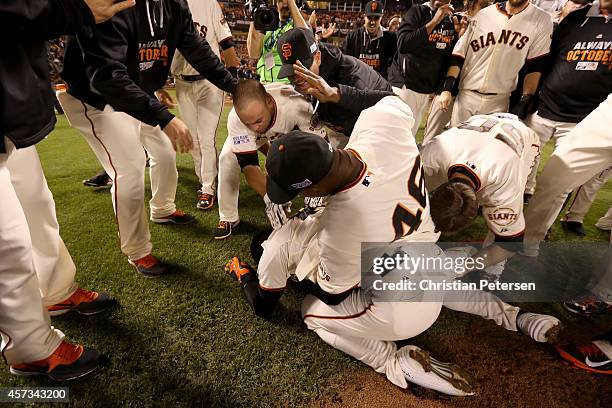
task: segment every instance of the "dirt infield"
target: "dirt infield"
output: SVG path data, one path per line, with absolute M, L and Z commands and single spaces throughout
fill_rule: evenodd
M 411 343 L 426 349 L 435 357 L 458 364 L 476 377 L 477 394 L 470 397 L 446 397 L 431 391 L 416 387 L 406 390 L 393 386 L 385 377 L 360 364 L 349 384 L 339 386 L 333 395 L 315 402 L 313 407 L 372 407 L 381 408 L 404 407 L 444 408 L 449 407 L 478 407 L 597 408 L 612 408 L 612 379 L 602 375 L 594 375 L 562 365 L 554 356 L 548 346 L 536 343 L 524 335 L 504 330 L 493 323 L 471 316 L 443 309 L 441 317 L 427 332 L 411 340 Z M 611 314 L 592 320 L 571 316 L 557 306 L 529 305 L 526 309 L 552 313 L 561 318 L 567 327 L 562 333 L 562 341 L 579 340 L 602 333 L 605 329 L 612 326 Z

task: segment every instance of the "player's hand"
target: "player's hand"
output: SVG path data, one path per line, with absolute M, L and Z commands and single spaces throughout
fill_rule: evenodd
M 317 17 L 316 12 L 317 11 L 313 10 L 309 17 L 308 22 L 309 26 L 312 28 L 316 28 L 317 26 Z
M 469 24 L 468 20 L 466 16 L 464 16 L 459 20 L 454 14 L 452 18 L 452 19 L 454 26 L 455 32 L 457 32 L 459 37 L 463 36 L 463 35 L 466 31 Z
M 335 33 L 336 29 L 336 23 L 334 22 L 335 23 L 330 23 L 328 27 L 323 29 L 321 36 L 322 38 L 327 39 L 333 35 Z
M 166 126 L 163 130 L 166 135 L 168 136 L 172 143 L 174 150 L 180 153 L 189 152 L 193 147 L 193 139 L 186 125 L 178 118 L 174 117 Z
M 264 197 L 265 207 L 265 211 L 268 218 L 273 229 L 277 229 L 281 227 L 287 222 L 288 218 L 287 214 L 291 212 L 291 202 L 283 204 L 276 204 L 272 202 L 266 194 Z
M 447 16 L 448 16 L 452 19 L 454 10 L 452 5 L 450 3 L 442 6 L 438 8 L 432 20 L 433 21 L 435 25 L 437 25 Z
M 225 273 L 229 275 L 233 279 L 237 281 L 242 284 L 243 278 L 247 275 L 255 272 L 252 267 L 245 262 L 240 261 L 238 257 L 234 257 L 227 262 L 224 268 Z
M 169 108 L 173 108 L 177 106 L 174 100 L 170 94 L 166 91 L 162 89 L 159 90 L 155 91 L 155 95 L 159 102 L 165 106 Z
M 441 110 L 445 111 L 449 109 L 452 103 L 452 96 L 451 92 L 447 91 L 443 91 L 440 95 L 438 99 L 438 102 Z
M 315 74 L 307 68 L 298 60 L 293 66 L 295 74 L 300 78 L 306 81 L 311 86 L 307 89 L 306 93 L 313 96 L 322 103 L 340 103 L 340 93 L 338 88 L 334 88 L 328 85 L 326 81 L 320 76 Z
M 89 8 L 93 15 L 95 20 L 96 24 L 103 22 L 109 19 L 119 12 L 134 6 L 137 2 L 134 0 L 124 0 L 117 2 L 114 0 L 83 0 Z

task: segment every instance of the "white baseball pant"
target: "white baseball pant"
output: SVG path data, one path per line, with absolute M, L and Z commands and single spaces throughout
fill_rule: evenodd
M 435 95 L 430 107 L 429 113 L 428 113 L 424 135 L 423 145 L 427 143 L 435 137 L 445 131 L 447 125 L 450 123 L 452 115 L 454 103 L 454 97 L 451 101 L 448 110 L 441 110 L 439 102 L 440 95 Z
M 393 87 L 393 92 L 397 95 L 411 108 L 414 119 L 414 123 L 412 129 L 412 134 L 416 137 L 418 131 L 423 117 L 427 111 L 431 104 L 431 94 L 425 94 L 416 92 L 407 88 L 404 84 L 403 88 Z
M 536 111 L 534 114 L 528 116 L 525 121 L 525 124 L 537 134 L 540 140 L 540 146 L 545 146 L 552 137 L 555 144 L 556 149 L 562 141 L 576 125 L 576 123 L 562 122 L 540 117 Z M 537 173 L 540 162 L 540 156 L 536 160 L 534 167 L 528 179 L 525 191 L 528 194 L 533 194 L 535 190 Z
M 46 182 L 35 147 L 16 149 L 6 137 L 7 153 L 0 153 L 0 250 L 0 329 L 2 340 L 2 352 L 8 364 L 31 362 L 46 358 L 59 346 L 64 335 L 51 327 L 48 313 L 43 306 L 59 302 L 69 297 L 77 289 L 74 280 L 74 265 L 59 235 L 53 199 Z M 44 303 L 40 294 L 45 297 Z
M 308 328 L 314 331 L 327 343 L 361 361 L 380 373 L 384 373 L 391 382 L 405 389 L 407 384 L 400 368 L 395 341 L 414 337 L 428 329 L 436 320 L 443 305 L 453 310 L 474 314 L 490 319 L 509 330 L 516 331 L 516 318 L 519 308 L 506 304 L 490 293 L 478 291 L 453 292 L 453 300 L 441 302 L 435 299 L 424 302 L 397 302 L 379 301 L 375 297 L 368 301 L 359 288 L 337 306 L 328 305 L 312 295 L 308 295 L 304 300 L 302 306 L 302 315 Z M 319 264 L 317 238 L 317 231 L 320 226 L 316 218 L 310 217 L 304 221 L 294 219 L 273 232 L 263 244 L 264 250 L 258 269 L 273 272 L 285 277 L 295 274 L 299 279 L 310 279 L 316 282 L 316 271 Z
M 220 221 L 235 222 L 239 220 L 238 204 L 241 169 L 236 156 L 232 149 L 232 141 L 230 137 L 227 137 L 224 143 L 220 154 L 219 161 L 218 205 Z
M 612 125 L 612 93 L 604 102 L 575 127 L 554 152 L 545 167 L 538 180 L 535 192 L 525 213 L 526 223 L 526 229 L 524 241 L 524 251 L 526 255 L 537 255 L 540 241 L 544 239 L 546 233 L 557 217 L 564 203 L 564 197 L 563 193 L 570 189 L 576 188 L 612 165 Z
M 510 94 L 499 94 L 487 95 L 469 90 L 460 90 L 455 99 L 452 112 L 450 127 L 454 127 L 470 118 L 472 116 L 478 114 L 489 114 L 499 112 L 507 112 L 509 108 L 509 100 Z
M 225 93 L 206 80 L 188 82 L 177 78 L 175 84 L 178 103 L 181 116 L 193 136 L 194 146 L 191 154 L 193 158 L 195 171 L 200 183 L 202 193 L 215 195 L 216 191 L 215 181 L 218 173 L 218 160 L 216 146 L 216 135 L 223 107 Z
M 109 104 L 101 111 L 77 99 L 65 92 L 59 92 L 58 98 L 71 125 L 83 135 L 107 173 L 113 181 L 111 192 L 122 252 L 131 260 L 137 260 L 151 253 L 152 246 L 144 202 L 145 189 L 144 178 L 146 159 L 145 148 L 149 156 L 151 188 L 152 196 L 150 206 L 151 218 L 168 216 L 176 211 L 175 200 L 178 177 L 176 166 L 176 155 L 169 139 L 159 128 L 147 125 L 124 113 L 114 111 Z
M 602 230 L 612 231 L 612 205 L 608 210 L 605 215 L 598 220 L 595 225 L 598 228 Z M 612 241 L 612 233 L 610 237 L 611 243 Z
M 573 199 L 564 217 L 564 220 L 572 222 L 578 222 L 582 223 L 586 214 L 589 210 L 596 197 L 597 193 L 601 187 L 603 187 L 610 178 L 612 178 L 612 167 L 609 167 L 598 174 L 581 186 L 575 191 Z

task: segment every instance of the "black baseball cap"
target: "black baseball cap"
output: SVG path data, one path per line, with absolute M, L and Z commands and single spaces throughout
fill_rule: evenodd
M 313 56 L 318 48 L 312 30 L 308 28 L 294 28 L 282 34 L 277 43 L 277 50 L 283 65 L 281 67 L 278 74 L 279 79 L 285 78 L 294 74 L 293 65 L 298 60 L 307 68 L 311 68 L 313 61 Z
M 382 2 L 375 0 L 368 2 L 365 7 L 365 15 L 368 16 L 382 16 L 383 14 L 383 10 L 384 6 Z
M 267 178 L 267 194 L 272 203 L 283 204 L 291 200 L 298 195 L 299 191 L 321 181 L 330 171 L 333 160 L 333 147 L 323 138 L 313 134 L 300 131 L 292 131 L 279 137 L 273 141 L 267 154 L 266 162 Z

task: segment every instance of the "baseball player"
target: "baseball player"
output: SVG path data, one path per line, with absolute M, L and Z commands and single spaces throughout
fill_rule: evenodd
M 537 88 L 546 57 L 549 52 L 553 24 L 550 15 L 532 4 L 527 0 L 510 0 L 489 6 L 479 11 L 472 20 L 466 32 L 458 41 L 453 51 L 453 56 L 439 100 L 442 109 L 449 109 L 452 98 L 451 91 L 460 73 L 459 91 L 452 109 L 451 126 L 456 126 L 473 115 L 508 111 L 510 94 L 516 87 L 519 70 L 525 65 L 526 75 L 523 85 L 523 95 L 519 104 L 513 111 L 522 116 L 530 105 Z
M 419 154 L 411 129 L 413 118 L 409 107 L 396 96 L 385 98 L 361 114 L 346 148 L 341 150 L 334 149 L 324 139 L 296 131 L 277 138 L 271 145 L 266 162 L 268 173 L 267 192 L 272 201 L 278 203 L 286 202 L 300 193 L 305 196 L 320 196 L 331 194 L 324 210 L 316 216 L 304 219 L 293 218 L 281 228 L 274 231 L 264 243 L 257 274 L 246 264 L 235 257 L 227 264 L 226 271 L 238 280 L 250 304 L 258 315 L 265 316 L 271 312 L 283 292 L 288 278 L 294 275 L 310 293 L 303 301 L 302 314 L 306 325 L 329 344 L 385 374 L 392 383 L 406 389 L 408 381 L 451 395 L 469 395 L 473 393 L 469 377 L 456 366 L 439 362 L 417 347 L 409 345 L 398 350 L 394 341 L 414 337 L 435 323 L 443 302 L 434 300 L 422 302 L 412 298 L 405 301 L 387 301 L 380 292 L 366 293 L 361 289 L 361 242 L 435 242 L 439 236 L 429 214 L 428 201 Z M 560 321 L 550 316 L 522 313 L 486 292 L 465 293 L 465 301 L 444 303 L 450 308 L 480 315 L 493 320 L 512 331 L 519 329 L 539 341 L 545 341 Z M 439 256 L 442 252 L 433 244 L 420 244 L 431 252 L 431 256 Z
M 359 59 L 382 75 L 383 78 L 387 79 L 388 68 L 392 62 L 397 50 L 397 38 L 395 34 L 388 30 L 382 30 L 381 21 L 384 6 L 382 2 L 374 0 L 366 3 L 365 8 L 364 25 L 355 29 L 347 34 L 341 48 L 343 53 Z
M 148 223 L 145 215 L 144 196 L 145 147 L 149 154 L 152 190 L 151 217 L 152 222 L 183 224 L 193 221 L 193 217 L 177 209 L 174 201 L 178 177 L 175 150 L 191 150 L 193 138 L 184 123 L 174 116 L 153 94 L 166 102 L 170 97 L 161 90 L 166 81 L 176 48 L 203 75 L 216 86 L 226 91 L 232 91 L 236 81 L 223 66 L 208 44 L 195 29 L 187 4 L 183 1 L 160 0 L 138 2 L 135 7 L 116 16 L 109 22 L 98 26 L 91 34 L 81 33 L 78 37 L 78 45 L 73 38 L 66 47 L 63 76 L 68 89 L 59 96 L 69 122 L 82 133 L 113 182 L 111 190 L 122 250 L 139 273 L 151 277 L 163 275 L 167 268 L 153 256 Z
M 191 66 L 177 50 L 172 63 L 171 72 L 175 79 L 176 94 L 181 115 L 193 137 L 194 146 L 191 152 L 194 162 L 195 171 L 200 183 L 196 208 L 203 210 L 210 209 L 214 204 L 216 189 L 215 182 L 218 170 L 218 162 L 216 146 L 216 134 L 224 103 L 224 92 L 208 81 Z M 225 64 L 236 78 L 239 62 L 235 49 L 231 31 L 222 13 L 221 8 L 216 0 L 189 0 L 188 4 L 197 30 L 210 45 L 212 50 L 219 58 L 222 54 Z
M 537 111 L 526 119 L 526 124 L 538 134 L 541 146 L 553 138 L 556 148 L 575 126 L 599 105 L 607 96 L 612 86 L 612 62 L 609 56 L 612 49 L 612 32 L 608 19 L 612 6 L 611 1 L 599 1 L 575 11 L 564 18 L 554 32 L 551 47 L 551 67 L 542 84 Z M 577 192 L 572 207 L 564 219 L 562 226 L 580 235 L 585 235 L 582 221 L 597 192 L 610 176 L 610 171 L 604 171 L 581 187 Z M 524 200 L 528 201 L 535 189 L 537 164 L 527 183 Z
M 475 115 L 465 122 L 443 133 L 424 145 L 421 152 L 427 188 L 432 191 L 431 213 L 438 230 L 444 232 L 456 232 L 469 225 L 477 215 L 478 206 L 482 206 L 482 213 L 489 230 L 485 244 L 522 241 L 525 225 L 523 214 L 523 190 L 535 159 L 540 153 L 539 141 L 536 135 L 513 114 Z M 493 245 L 486 248 L 488 266 L 492 266 L 512 255 L 507 247 Z M 500 266 L 486 269 L 493 280 L 497 280 L 504 268 Z
M 98 351 L 65 341 L 63 333 L 51 326 L 46 306 L 59 313 L 74 310 L 87 314 L 93 314 L 103 310 L 114 302 L 106 294 L 82 290 L 74 282 L 75 267 L 59 233 L 53 198 L 47 184 L 35 145 L 52 131 L 56 122 L 51 94 L 47 92 L 49 81 L 46 40 L 55 38 L 75 26 L 90 26 L 105 20 L 120 11 L 134 5 L 134 1 L 60 1 L 23 0 L 18 2 L 0 2 L 0 32 L 4 38 L 11 38 L 3 52 L 3 62 L 0 66 L 0 83 L 3 105 L 0 111 L 0 217 L 0 327 L 2 356 L 13 374 L 27 376 L 42 375 L 58 381 L 82 377 L 97 369 L 102 360 Z
M 295 91 L 291 85 L 279 83 L 271 83 L 264 86 L 256 80 L 241 80 L 236 87 L 233 99 L 234 105 L 227 120 L 228 136 L 223 146 L 220 157 L 219 188 L 219 224 L 213 234 L 215 239 L 224 239 L 230 236 L 233 228 L 239 224 L 238 204 L 240 177 L 240 170 L 244 173 L 247 183 L 263 197 L 266 204 L 266 213 L 274 227 L 279 227 L 286 219 L 285 210 L 271 202 L 266 195 L 266 180 L 259 166 L 258 151 L 266 152 L 270 141 L 280 134 L 287 133 L 295 128 L 325 136 L 325 131 L 320 124 L 313 120 L 313 107 L 304 97 Z

